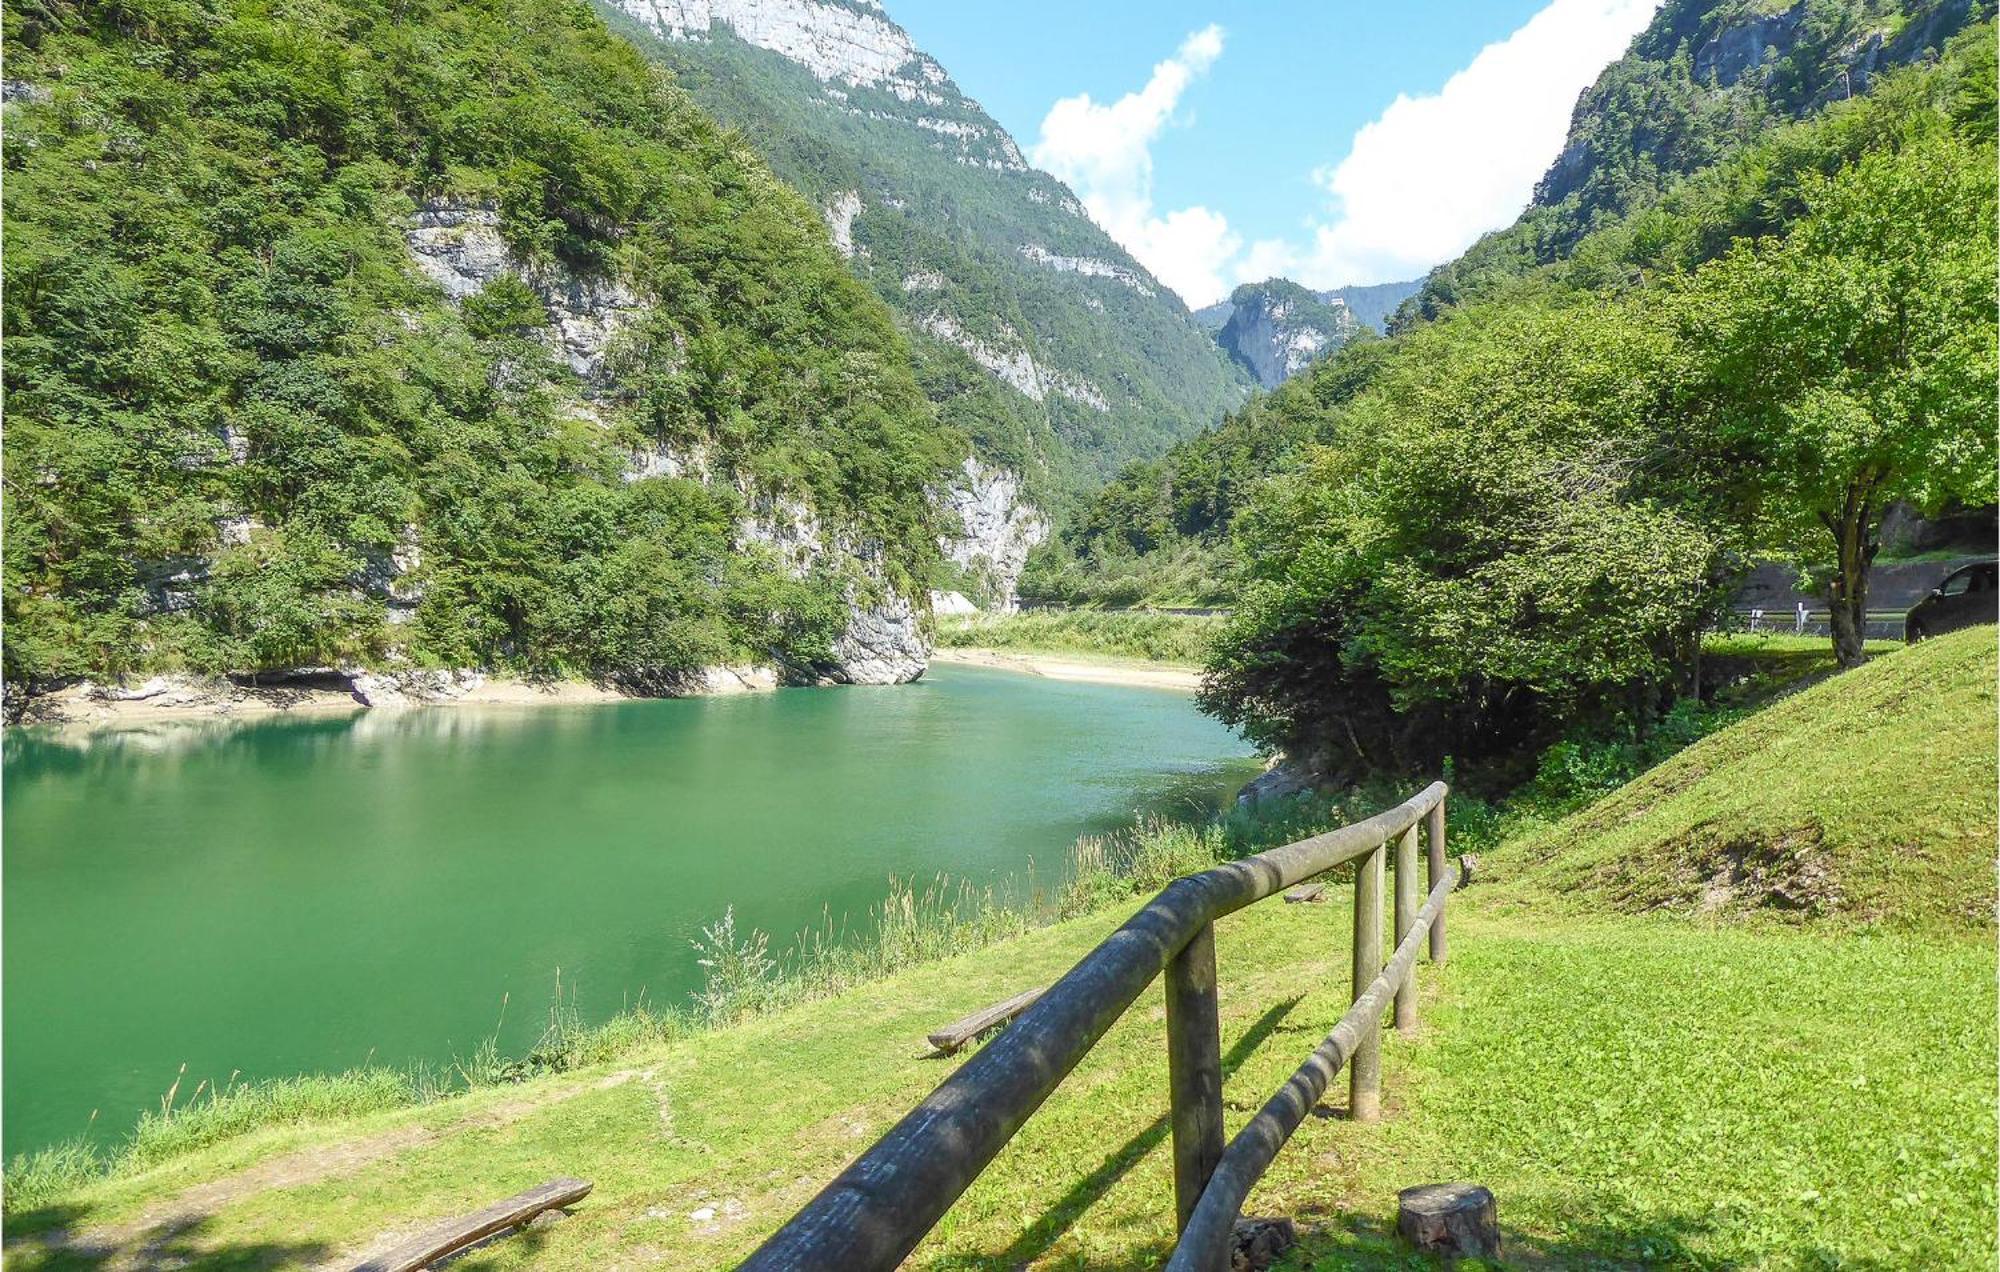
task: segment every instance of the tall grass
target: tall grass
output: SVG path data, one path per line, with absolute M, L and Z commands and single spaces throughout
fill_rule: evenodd
M 498 1049 L 498 1027 L 471 1053 L 445 1065 L 371 1066 L 345 1072 L 254 1082 L 199 1083 L 183 1096 L 184 1073 L 122 1143 L 103 1149 L 84 1136 L 13 1160 L 5 1168 L 4 1213 L 11 1221 L 31 1215 L 108 1176 L 128 1174 L 261 1128 L 332 1121 L 451 1098 L 466 1092 L 612 1062 L 634 1051 L 707 1029 L 724 1028 L 803 1001 L 824 998 L 926 962 L 981 949 L 1042 924 L 1095 912 L 1157 890 L 1177 876 L 1324 828 L 1348 811 L 1340 801 L 1302 801 L 1259 813 L 1236 813 L 1208 824 L 1192 824 L 1155 817 L 1115 833 L 1079 839 L 1073 846 L 1067 874 L 1050 894 L 1030 886 L 1020 900 L 1004 900 L 992 890 L 941 877 L 922 887 L 892 878 L 887 896 L 856 924 L 836 923 L 829 911 L 818 927 L 799 934 L 782 953 L 774 953 L 767 933 L 739 927 L 731 907 L 691 942 L 704 978 L 685 1007 L 657 1007 L 641 1002 L 598 1024 L 587 1024 L 558 972 L 542 1032 L 525 1056 L 507 1057 Z
M 1196 666 L 1205 661 L 1207 648 L 1222 620 L 1216 617 L 1139 611 L 1074 610 L 1025 612 L 1009 615 L 942 616 L 937 621 L 937 637 L 942 646 L 1048 651 L 1104 655 Z

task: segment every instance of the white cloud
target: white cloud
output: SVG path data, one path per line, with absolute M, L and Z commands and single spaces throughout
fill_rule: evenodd
M 1507 39 L 1487 46 L 1434 95 L 1398 97 L 1382 114 L 1355 134 L 1350 151 L 1336 166 L 1315 170 L 1313 180 L 1331 196 L 1326 219 L 1310 225 L 1310 241 L 1259 240 L 1236 263 L 1235 278 L 1246 282 L 1284 273 L 1319 288 L 1408 278 L 1457 255 L 1482 233 L 1509 223 L 1529 201 L 1535 183 L 1561 148 L 1575 99 L 1650 20 L 1659 0 L 1553 0 Z
M 1208 303 L 1228 292 L 1225 271 L 1243 245 L 1222 214 L 1200 205 L 1159 213 L 1154 208 L 1151 144 L 1172 119 L 1186 88 L 1212 65 L 1223 51 L 1224 31 L 1213 24 L 1186 37 L 1174 56 L 1157 63 L 1145 87 L 1110 104 L 1097 103 L 1086 93 L 1056 101 L 1045 118 L 1031 156 L 1036 164 L 1071 184 L 1094 219 L 1154 274 L 1193 306 Z

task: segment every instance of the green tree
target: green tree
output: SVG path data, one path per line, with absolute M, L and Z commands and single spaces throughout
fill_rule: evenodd
M 1993 149 L 1939 134 L 1890 153 L 1873 153 L 1832 177 L 1808 184 L 1807 213 L 1784 239 L 1745 243 L 1699 271 L 1678 307 L 1691 398 L 1699 428 L 1686 442 L 1729 459 L 1728 483 L 1757 545 L 1800 562 L 1825 581 L 1837 657 L 1844 667 L 1862 662 L 1869 568 L 1878 551 L 1882 513 L 1895 501 L 1932 511 L 1951 500 L 1990 504 L 1995 498 L 1996 343 Z
M 1645 477 L 1662 355 L 1660 329 L 1624 307 L 1581 303 L 1471 307 L 1405 338 L 1404 354 L 1342 418 L 1337 443 L 1319 448 L 1298 475 L 1272 484 L 1246 520 L 1255 580 L 1215 646 L 1202 701 L 1225 720 L 1334 772 L 1433 770 L 1446 757 L 1506 767 L 1599 713 L 1646 709 L 1672 686 L 1677 660 L 1716 600 L 1709 583 L 1718 546 L 1704 528 L 1647 489 Z

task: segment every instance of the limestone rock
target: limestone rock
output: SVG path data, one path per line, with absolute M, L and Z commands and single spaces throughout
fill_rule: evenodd
M 1316 785 L 1311 774 L 1303 766 L 1288 758 L 1278 757 L 1265 772 L 1242 787 L 1236 798 L 1237 807 L 1247 809 L 1263 803 L 1297 798 L 1313 791 Z
M 963 465 L 964 481 L 939 492 L 940 509 L 956 515 L 961 527 L 959 534 L 940 536 L 940 548 L 949 561 L 986 582 L 995 609 L 1006 614 L 1017 609 L 1015 589 L 1031 549 L 1046 539 L 1051 529 L 1046 515 L 1022 500 L 1020 478 L 1010 471 L 985 465 L 975 456 L 969 456 Z
M 1254 375 L 1265 388 L 1272 389 L 1351 338 L 1359 326 L 1341 299 L 1324 300 L 1306 289 L 1280 278 L 1240 288 L 1230 297 L 1231 313 L 1216 337 L 1219 344 Z
M 846 629 L 834 643 L 830 680 L 859 685 L 899 684 L 917 680 L 926 670 L 929 651 L 914 604 L 900 594 L 891 591 L 879 603 L 853 609 Z
M 419 271 L 434 282 L 455 302 L 477 293 L 505 273 L 520 278 L 545 302 L 550 320 L 539 336 L 577 375 L 589 380 L 599 373 L 613 339 L 632 324 L 643 310 L 639 296 L 620 279 L 583 276 L 558 267 L 531 270 L 514 258 L 499 232 L 499 210 L 494 204 L 435 199 L 425 203 L 403 235 Z
M 843 257 L 852 258 L 856 251 L 853 235 L 853 225 L 863 206 L 859 193 L 854 191 L 842 191 L 836 195 L 830 204 L 823 211 L 834 245 Z
M 447 701 L 470 694 L 485 683 L 486 677 L 480 671 L 465 669 L 442 669 L 372 670 L 353 668 L 343 670 L 355 701 L 372 708 L 400 708 Z

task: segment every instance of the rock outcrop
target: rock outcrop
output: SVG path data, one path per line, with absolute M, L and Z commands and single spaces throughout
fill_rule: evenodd
M 604 425 L 603 407 L 618 387 L 606 359 L 615 339 L 643 314 L 643 301 L 622 279 L 580 276 L 559 268 L 530 268 L 515 258 L 499 233 L 498 209 L 490 204 L 432 199 L 403 232 L 416 267 L 456 302 L 476 294 L 505 274 L 527 283 L 548 309 L 548 322 L 537 335 L 582 381 L 572 415 Z M 923 674 L 929 650 L 914 602 L 885 588 L 871 548 L 829 531 L 811 507 L 795 499 L 769 495 L 740 475 L 733 480 L 748 510 L 736 527 L 736 542 L 768 548 L 794 577 L 805 577 L 829 554 L 848 557 L 853 573 L 888 595 L 883 600 L 852 604 L 849 626 L 835 646 L 831 666 L 800 673 L 842 683 L 900 683 Z M 619 682 L 631 691 L 669 695 L 740 691 L 777 675 L 768 669 L 714 668 L 692 673 L 634 670 Z M 391 621 L 401 621 L 421 598 L 421 590 L 403 579 L 422 562 L 414 531 L 395 551 L 369 557 L 363 573 L 366 587 L 389 604 Z M 657 443 L 632 453 L 624 478 L 627 482 L 659 477 L 725 481 L 705 450 Z M 861 206 L 859 195 L 846 191 L 826 211 L 830 232 L 839 250 L 852 255 L 851 225 Z M 707 6 L 682 5 L 673 10 L 689 21 Z M 162 583 L 163 592 L 181 575 L 175 572 Z
M 965 572 L 986 608 L 1011 613 L 1018 605 L 1015 590 L 1031 549 L 1046 539 L 1051 529 L 1046 515 L 1023 501 L 1019 475 L 984 463 L 970 455 L 963 466 L 964 479 L 939 494 L 940 507 L 959 518 L 960 532 L 940 538 L 940 546 L 946 557 Z
M 1350 339 L 1359 327 L 1343 301 L 1327 301 L 1288 280 L 1276 279 L 1240 287 L 1231 296 L 1232 313 L 1216 337 L 1218 343 L 1268 390 L 1275 387 Z
M 499 211 L 494 204 L 442 199 L 427 201 L 403 236 L 420 271 L 455 301 L 477 293 L 505 273 L 518 277 L 538 295 L 548 309 L 548 322 L 538 335 L 571 370 L 587 381 L 598 377 L 613 341 L 642 313 L 642 301 L 622 279 L 580 275 L 561 268 L 532 269 L 515 259 L 499 233 Z

